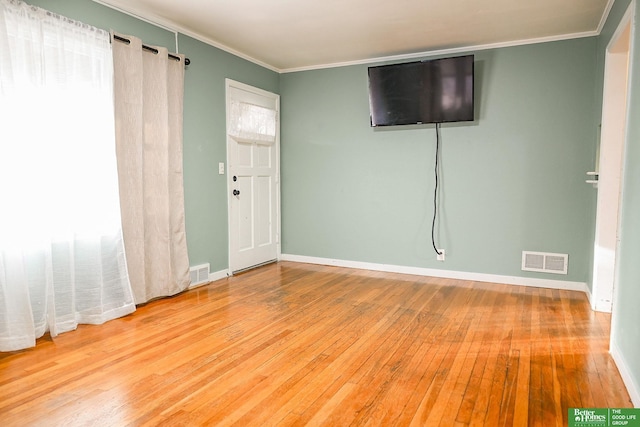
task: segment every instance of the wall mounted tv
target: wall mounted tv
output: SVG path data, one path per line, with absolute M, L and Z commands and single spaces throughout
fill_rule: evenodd
M 433 123 L 474 121 L 474 55 L 398 64 L 368 67 L 371 127 Z

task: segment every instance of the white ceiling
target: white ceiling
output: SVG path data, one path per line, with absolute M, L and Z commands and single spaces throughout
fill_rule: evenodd
M 390 57 L 405 58 L 436 52 L 448 52 L 580 37 L 598 34 L 614 0 L 269 0 L 95 0 L 202 40 L 280 72 L 366 62 Z

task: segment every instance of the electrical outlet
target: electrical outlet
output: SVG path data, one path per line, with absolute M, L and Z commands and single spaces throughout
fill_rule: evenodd
M 441 253 L 437 255 L 437 261 L 445 261 L 445 249 L 439 249 L 437 250 Z
M 224 175 L 225 171 L 225 164 L 222 162 L 220 162 L 219 165 L 219 171 L 218 171 L 220 175 Z

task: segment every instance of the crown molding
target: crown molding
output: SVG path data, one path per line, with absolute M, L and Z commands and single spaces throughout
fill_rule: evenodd
M 393 55 L 342 62 L 330 63 L 299 67 L 280 68 L 262 61 L 219 42 L 188 29 L 162 17 L 132 7 L 124 1 L 120 0 L 92 0 L 92 1 L 166 30 L 172 32 L 176 35 L 176 52 L 178 48 L 177 43 L 178 33 L 192 38 L 265 68 L 281 74 L 315 70 L 394 61 L 456 54 L 461 53 L 542 43 L 599 36 L 607 20 L 615 0 L 609 0 L 596 30 L 592 31 L 518 40 L 514 41 L 455 47 L 443 49 L 429 50 L 407 54 Z
M 133 8 L 125 2 L 115 1 L 106 2 L 102 0 L 91 0 L 94 2 L 145 22 L 176 34 L 176 39 L 178 34 L 190 37 L 238 57 L 275 72 L 281 73 L 280 69 L 243 53 L 228 46 L 179 25 L 171 21 L 159 16 Z M 176 41 L 176 53 L 178 48 Z
M 493 49 L 519 46 L 542 43 L 589 37 L 596 36 L 600 34 L 596 31 L 585 32 L 519 40 L 478 45 L 463 46 L 459 47 L 424 51 L 414 53 L 386 56 L 359 60 L 300 67 L 281 69 L 280 73 L 288 73 L 321 69 L 343 67 L 355 65 L 378 63 L 446 55 L 479 51 Z

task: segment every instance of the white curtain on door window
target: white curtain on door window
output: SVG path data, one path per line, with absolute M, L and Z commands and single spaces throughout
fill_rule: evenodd
M 269 143 L 274 143 L 276 138 L 276 110 L 271 109 L 248 103 L 235 100 L 231 100 L 229 112 L 229 134 L 237 139 L 247 141 Z
M 120 35 L 131 42 L 113 41 L 115 80 L 115 104 L 117 152 L 124 237 L 129 273 L 136 303 L 142 303 L 157 297 L 173 295 L 187 288 L 190 280 L 185 228 L 184 209 L 182 137 L 184 69 L 184 57 L 179 61 L 169 58 L 167 48 L 157 47 L 158 54 L 143 49 L 141 39 Z
M 116 164 L 113 105 L 113 65 L 108 33 L 14 0 L 0 0 L 0 250 L 0 351 L 9 351 L 35 346 L 35 340 L 49 330 L 52 336 L 75 329 L 78 323 L 100 323 L 133 312 L 135 307 L 127 274 L 121 227 Z

